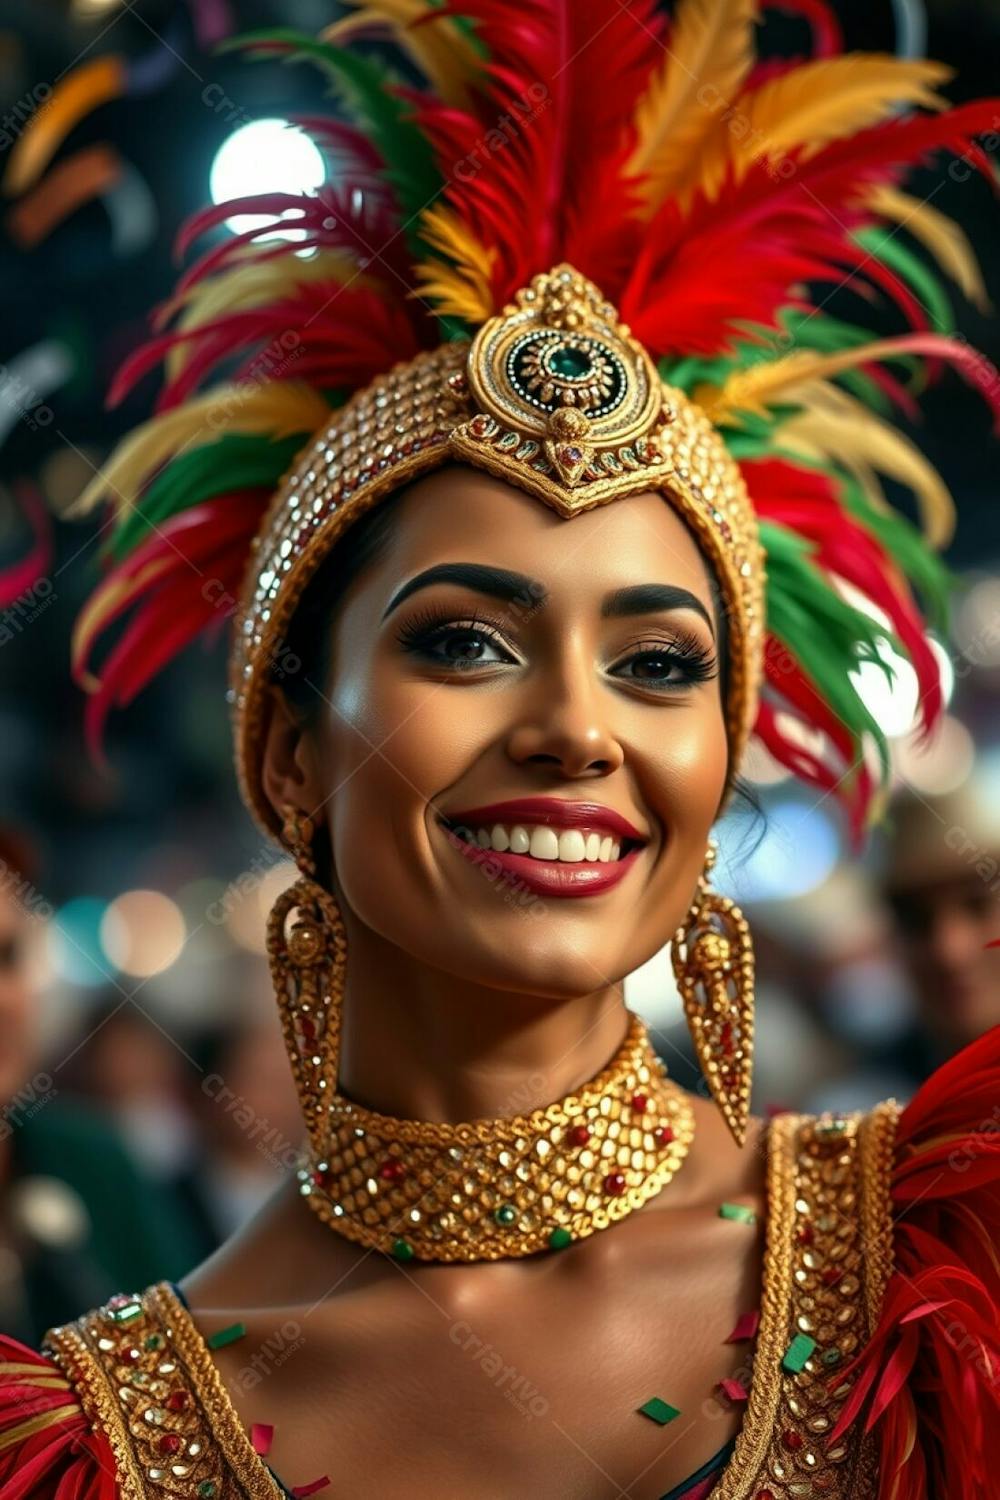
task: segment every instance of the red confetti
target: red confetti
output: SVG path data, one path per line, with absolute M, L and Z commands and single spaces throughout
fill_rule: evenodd
M 272 1444 L 274 1431 L 273 1425 L 256 1422 L 252 1424 L 251 1437 L 252 1446 L 258 1455 L 263 1456 L 269 1453 Z
M 756 1335 L 759 1323 L 760 1315 L 758 1311 L 751 1311 L 743 1314 L 739 1317 L 733 1330 L 725 1341 L 727 1343 L 734 1343 L 752 1340 Z
M 719 1381 L 719 1387 L 731 1402 L 744 1402 L 748 1400 L 748 1393 L 740 1381 L 733 1378 L 727 1378 Z
M 302 1500 L 306 1497 L 329 1486 L 330 1481 L 328 1476 L 324 1476 L 306 1485 L 292 1487 L 292 1494 Z

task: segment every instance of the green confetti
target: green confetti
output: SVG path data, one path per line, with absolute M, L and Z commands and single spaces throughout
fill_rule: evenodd
M 718 1217 L 728 1220 L 740 1222 L 752 1225 L 756 1223 L 757 1217 L 754 1211 L 744 1205 L 725 1202 L 719 1206 Z
M 214 1349 L 222 1347 L 246 1335 L 246 1328 L 243 1322 L 237 1322 L 219 1330 L 205 1339 L 208 1347 Z
M 680 1414 L 680 1410 L 658 1397 L 653 1397 L 638 1409 L 639 1413 L 644 1414 L 659 1424 L 664 1425 L 676 1419 Z

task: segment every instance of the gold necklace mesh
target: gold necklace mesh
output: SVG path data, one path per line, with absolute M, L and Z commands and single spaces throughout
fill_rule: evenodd
M 390 1253 L 400 1260 L 467 1261 L 507 1259 L 560 1247 L 598 1232 L 642 1206 L 666 1186 L 683 1163 L 694 1137 L 694 1114 L 688 1095 L 668 1078 L 641 1018 L 631 1012 L 626 1036 L 613 1061 L 581 1090 L 526 1115 L 453 1124 L 410 1120 L 383 1115 L 335 1093 L 327 1100 L 327 1148 L 299 1173 L 302 1193 L 321 1220 L 354 1242 Z

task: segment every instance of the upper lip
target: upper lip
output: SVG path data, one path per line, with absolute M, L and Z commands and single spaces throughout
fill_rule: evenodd
M 508 826 L 515 824 L 529 824 L 571 828 L 585 827 L 642 843 L 647 842 L 647 837 L 622 814 L 599 803 L 543 796 L 519 798 L 450 812 L 444 815 L 446 823 L 452 826 L 481 826 L 498 823 Z

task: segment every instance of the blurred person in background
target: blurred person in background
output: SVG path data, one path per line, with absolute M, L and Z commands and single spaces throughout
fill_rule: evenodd
M 911 1045 L 913 1070 L 921 1076 L 1000 1022 L 1000 947 L 990 946 L 1000 940 L 1000 786 L 979 771 L 960 788 L 945 795 L 927 796 L 908 790 L 893 802 L 888 823 L 882 889 L 894 922 L 900 952 L 917 1003 L 917 1029 Z
M 192 1218 L 203 1225 L 203 1234 L 217 1244 L 239 1229 L 300 1164 L 304 1133 L 298 1100 L 275 1013 L 234 1022 L 207 1033 L 194 1045 L 198 1084 L 192 1107 L 202 1145 L 198 1170 L 191 1173 L 185 1184 Z
M 39 1001 L 29 954 L 48 908 L 36 888 L 38 861 L 24 836 L 0 827 L 0 1327 L 31 1339 L 77 1312 L 82 1301 L 105 1297 L 122 1285 L 142 1284 L 149 1276 L 177 1274 L 191 1266 L 199 1249 L 139 1170 L 111 1123 L 81 1102 L 65 1100 L 59 1078 L 60 1062 L 43 1056 L 39 1033 Z

